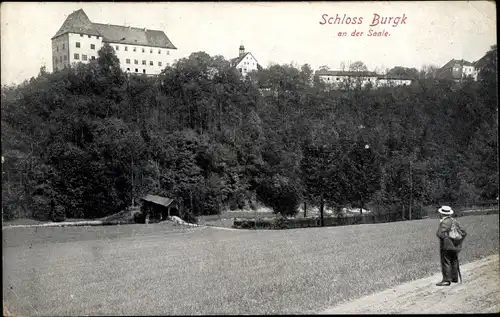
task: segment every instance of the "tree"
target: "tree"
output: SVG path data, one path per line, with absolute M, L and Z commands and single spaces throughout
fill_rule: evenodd
M 328 71 L 330 70 L 329 66 L 325 65 L 323 65 L 319 67 L 318 71 Z
M 421 69 L 419 73 L 419 77 L 422 79 L 436 78 L 437 76 L 438 70 L 439 72 L 440 67 L 435 65 L 429 64 L 424 64 Z
M 368 69 L 366 65 L 361 61 L 356 61 L 354 62 L 349 64 L 349 71 L 357 72 L 361 72 L 368 71 Z
M 272 208 L 274 212 L 283 216 L 294 216 L 297 214 L 300 201 L 300 190 L 297 183 L 290 179 L 278 174 L 265 180 L 257 189 L 258 196 L 264 203 Z
M 479 69 L 478 78 L 481 81 L 489 81 L 494 82 L 496 77 L 497 63 L 497 44 L 491 46 L 490 50 L 485 54 L 485 56 L 478 61 L 476 67 L 480 68 Z
M 341 71 L 345 71 L 346 69 L 346 62 L 342 61 L 340 64 L 340 69 Z
M 419 73 L 417 69 L 398 66 L 396 66 L 389 70 L 386 75 L 401 78 L 407 78 L 414 79 L 418 77 Z

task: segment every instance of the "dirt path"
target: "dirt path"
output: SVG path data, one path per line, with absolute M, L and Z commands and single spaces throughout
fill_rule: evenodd
M 461 266 L 463 283 L 453 284 L 449 287 L 439 287 L 434 285 L 441 280 L 441 274 L 410 282 L 339 305 L 322 313 L 323 314 L 406 314 L 417 313 L 421 314 L 436 313 L 491 313 L 500 312 L 500 282 L 499 255 L 497 254 L 483 259 Z

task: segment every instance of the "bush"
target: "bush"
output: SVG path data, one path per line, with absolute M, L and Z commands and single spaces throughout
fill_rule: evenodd
M 53 211 L 54 213 L 55 206 L 51 206 L 51 203 L 49 198 L 45 196 L 41 195 L 34 195 L 32 201 L 29 206 L 31 210 L 33 218 L 39 220 L 54 220 Z
M 301 199 L 300 191 L 295 183 L 288 178 L 276 174 L 275 176 L 263 182 L 257 189 L 257 193 L 261 200 L 268 206 L 272 208 L 274 212 L 283 216 L 293 216 L 297 215 L 299 206 Z
M 65 220 L 66 220 L 66 215 L 65 208 L 61 205 L 57 204 L 54 208 L 51 213 L 51 220 L 55 222 L 61 222 Z
M 287 223 L 287 218 L 281 215 L 278 215 L 274 220 L 272 225 L 273 227 L 273 229 L 289 229 L 289 227 Z
M 427 216 L 427 213 L 424 207 L 421 203 L 416 203 L 412 208 L 412 213 L 411 211 L 412 217 L 412 219 L 421 219 L 426 216 Z
M 145 213 L 142 211 L 138 212 L 136 212 L 133 216 L 134 222 L 137 223 L 145 223 Z

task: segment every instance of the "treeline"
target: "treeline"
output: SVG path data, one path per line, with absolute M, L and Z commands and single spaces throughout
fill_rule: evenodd
M 76 218 L 96 218 L 115 213 L 135 203 L 147 193 L 178 198 L 184 204 L 185 218 L 203 214 L 215 214 L 227 208 L 255 208 L 260 202 L 283 214 L 295 214 L 300 203 L 319 206 L 376 206 L 387 211 L 412 205 L 417 214 L 420 206 L 442 202 L 471 203 L 477 200 L 494 199 L 498 196 L 496 45 L 487 54 L 488 60 L 477 82 L 454 83 L 427 78 L 408 86 L 372 90 L 355 88 L 339 91 L 329 91 L 315 78 L 310 66 L 272 65 L 243 80 L 222 56 L 212 57 L 203 52 L 194 53 L 167 68 L 157 77 L 124 74 L 111 46 L 103 46 L 96 61 L 50 74 L 41 69 L 39 76 L 18 86 L 2 88 L 2 210 L 4 218 L 27 217 L 46 219 L 59 215 Z

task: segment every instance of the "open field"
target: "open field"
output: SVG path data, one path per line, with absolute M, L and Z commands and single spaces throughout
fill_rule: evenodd
M 273 231 L 227 230 L 203 227 L 193 228 L 177 227 L 167 224 L 90 227 L 38 228 L 12 228 L 3 230 L 3 287 L 4 301 L 11 313 L 19 315 L 82 315 L 223 314 L 310 313 L 321 312 L 340 303 L 392 287 L 408 281 L 433 275 L 440 271 L 437 239 L 435 235 L 437 220 L 427 219 L 408 222 Z M 499 226 L 498 215 L 481 215 L 459 218 L 469 233 L 459 260 L 464 264 L 499 252 Z

